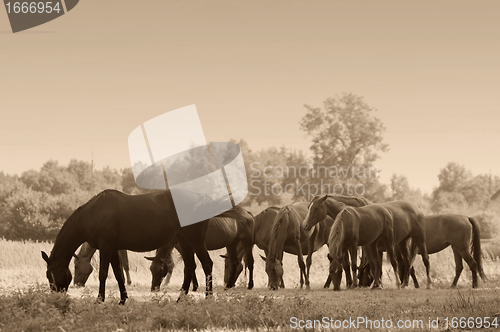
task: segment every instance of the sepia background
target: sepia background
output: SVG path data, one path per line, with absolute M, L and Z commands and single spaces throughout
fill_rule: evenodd
M 332 1 L 254 0 L 244 1 L 82 0 L 70 13 L 40 26 L 13 35 L 6 13 L 0 8 L 0 329 L 16 330 L 101 330 L 118 331 L 176 329 L 285 329 L 290 315 L 309 317 L 328 315 L 406 318 L 498 316 L 499 298 L 500 216 L 500 107 L 498 92 L 500 85 L 500 1 Z M 395 289 L 388 266 L 384 266 L 385 290 L 374 295 L 368 290 L 352 290 L 333 294 L 322 289 L 329 267 L 325 246 L 315 253 L 311 273 L 312 292 L 297 291 L 299 270 L 295 256 L 284 255 L 286 289 L 270 294 L 261 250 L 255 248 L 255 291 L 245 290 L 246 274 L 240 278 L 235 291 L 223 291 L 223 250 L 213 253 L 216 302 L 196 301 L 176 305 L 173 300 L 182 281 L 182 262 L 177 254 L 172 284 L 162 286 L 165 292 L 151 295 L 149 264 L 142 253 L 129 253 L 133 284 L 128 287 L 130 299 L 123 311 L 116 307 L 118 289 L 115 281 L 108 281 L 108 300 L 99 308 L 94 303 L 98 288 L 97 259 L 93 259 L 94 270 L 85 289 L 70 287 L 69 295 L 49 294 L 41 250 L 48 252 L 63 223 L 74 210 L 104 188 L 115 188 L 131 194 L 147 192 L 134 185 L 126 139 L 134 128 L 157 115 L 191 104 L 196 104 L 207 141 L 234 141 L 242 147 L 251 193 L 242 205 L 255 215 L 271 205 L 279 206 L 307 199 L 323 181 L 344 188 L 348 180 L 363 187 L 363 195 L 375 202 L 403 199 L 418 204 L 425 214 L 456 213 L 472 216 L 480 223 L 485 270 L 490 281 L 481 281 L 479 290 L 449 290 L 456 269 L 451 248 L 431 256 L 433 291 Z M 346 176 L 279 176 L 280 167 L 311 168 L 319 166 L 356 170 L 376 167 L 378 176 L 360 177 L 347 171 Z M 471 274 L 466 266 L 458 286 L 471 287 Z M 417 258 L 417 278 L 424 280 L 423 267 Z M 290 193 L 269 193 L 270 189 L 292 188 Z M 303 194 L 296 195 L 298 188 L 307 188 Z

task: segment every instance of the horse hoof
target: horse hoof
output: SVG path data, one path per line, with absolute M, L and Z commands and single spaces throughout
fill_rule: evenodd
M 125 304 L 125 300 L 120 300 L 119 305 L 124 305 Z
M 338 288 L 333 288 L 333 291 L 339 291 L 342 289 Z
M 382 290 L 382 287 L 380 286 L 374 286 L 370 289 L 375 290 Z

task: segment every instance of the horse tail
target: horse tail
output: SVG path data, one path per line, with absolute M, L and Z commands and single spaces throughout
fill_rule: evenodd
M 342 251 L 344 239 L 344 226 L 342 220 L 342 215 L 348 210 L 344 209 L 336 216 L 334 223 L 331 229 L 328 241 L 328 245 L 330 249 L 330 255 L 332 259 L 336 259 L 340 257 Z
M 478 272 L 482 279 L 486 279 L 485 273 L 484 273 L 482 265 L 482 256 L 480 236 L 480 231 L 478 223 L 474 218 L 470 217 L 468 219 L 471 224 L 472 228 L 472 233 L 471 252 L 474 259 L 477 265 Z
M 282 259 L 284 243 L 286 242 L 287 234 L 287 228 L 289 224 L 289 219 L 290 207 L 285 205 L 279 212 L 275 219 L 272 230 L 271 235 L 269 246 L 269 255 L 268 259 Z

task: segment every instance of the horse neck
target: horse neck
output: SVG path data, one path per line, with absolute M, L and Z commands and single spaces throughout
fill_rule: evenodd
M 77 256 L 78 256 L 79 259 L 87 260 L 90 261 L 94 254 L 95 254 L 96 250 L 95 248 L 92 248 L 87 242 L 83 244 Z
M 337 201 L 332 198 L 330 198 L 325 201 L 325 205 L 327 209 L 327 215 L 331 217 L 331 218 L 335 220 L 335 219 L 338 214 L 346 205 L 345 203 Z
M 52 251 L 50 256 L 50 260 L 53 264 L 57 265 L 68 266 L 71 259 L 76 250 L 81 244 L 85 242 L 84 236 L 77 222 L 77 212 L 74 212 L 66 222 L 61 229 L 57 237 Z

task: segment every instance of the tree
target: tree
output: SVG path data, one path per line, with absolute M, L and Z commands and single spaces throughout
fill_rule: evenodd
M 449 162 L 439 173 L 438 177 L 440 184 L 436 191 L 454 192 L 458 192 L 461 187 L 472 177 L 471 172 L 465 168 L 466 167 L 455 162 Z
M 326 176 L 316 176 L 310 180 L 315 183 L 328 183 L 331 188 L 340 184 L 349 188 L 349 182 L 353 187 L 362 186 L 363 195 L 375 201 L 383 201 L 385 197 L 385 191 L 386 187 L 381 185 L 378 180 L 378 170 L 374 163 L 379 158 L 379 154 L 388 150 L 388 145 L 383 142 L 383 134 L 385 128 L 380 119 L 374 116 L 376 110 L 365 103 L 362 97 L 350 93 L 346 93 L 334 98 L 328 98 L 324 103 L 324 110 L 305 105 L 307 111 L 300 124 L 301 128 L 312 140 L 311 150 L 313 154 L 313 161 L 315 170 L 319 167 L 336 168 Z M 348 191 L 343 194 L 353 194 Z M 370 172 L 376 168 L 376 172 Z M 340 193 L 336 189 L 334 193 Z
M 306 105 L 307 113 L 302 119 L 301 128 L 312 138 L 313 144 L 311 148 L 314 155 L 314 164 L 348 166 L 354 164 L 373 165 L 374 161 L 379 158 L 379 152 L 384 152 L 388 150 L 388 145 L 384 143 L 382 135 L 385 129 L 381 121 L 373 115 L 376 110 L 365 103 L 362 98 L 353 94 L 345 94 L 335 98 L 328 98 L 324 103 L 324 110 Z
M 406 177 L 407 176 L 394 174 L 391 178 L 391 180 L 392 200 L 402 200 L 406 199 L 410 196 L 411 192 L 409 191 L 411 191 L 408 180 Z

